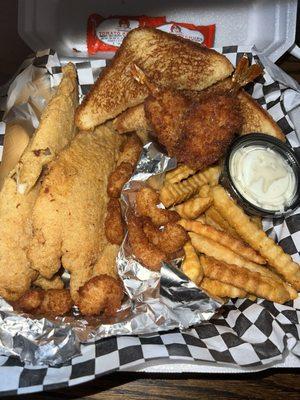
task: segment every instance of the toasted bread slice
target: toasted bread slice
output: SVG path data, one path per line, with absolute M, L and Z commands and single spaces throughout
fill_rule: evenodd
M 241 136 L 250 133 L 263 133 L 268 134 L 277 138 L 280 140 L 285 141 L 286 139 L 284 134 L 280 128 L 268 112 L 263 109 L 260 104 L 253 99 L 248 93 L 243 90 L 241 90 L 238 95 L 240 106 L 240 110 L 244 121 L 242 127 Z
M 131 31 L 126 37 L 111 63 L 102 73 L 93 87 L 76 112 L 76 124 L 79 129 L 85 130 L 90 129 L 118 115 L 126 109 L 142 103 L 148 95 L 148 90 L 132 78 L 131 68 L 135 62 L 147 75 L 156 84 L 171 88 L 195 90 L 201 90 L 229 76 L 234 69 L 225 56 L 194 42 L 151 28 L 138 28 Z
M 241 135 L 244 135 L 250 133 L 264 133 L 275 137 L 285 142 L 285 136 L 279 127 L 270 115 L 247 93 L 242 89 L 238 95 L 240 106 L 240 110 L 243 120 Z M 151 128 L 146 118 L 143 103 L 125 111 L 116 118 L 113 122 L 114 129 L 119 133 L 124 133 L 138 130 L 151 131 Z M 199 99 L 203 99 L 201 92 L 191 91 L 185 91 L 185 95 L 195 100 Z

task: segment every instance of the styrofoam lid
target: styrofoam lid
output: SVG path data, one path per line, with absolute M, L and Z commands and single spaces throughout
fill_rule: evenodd
M 87 57 L 86 44 L 86 25 L 88 16 L 92 13 L 97 13 L 105 16 L 116 15 L 133 15 L 166 16 L 170 20 L 193 23 L 199 25 L 216 24 L 216 30 L 215 47 L 235 45 L 256 45 L 257 50 L 269 56 L 272 61 L 276 60 L 293 45 L 295 36 L 297 5 L 297 0 L 212 0 L 208 1 L 194 0 L 112 0 L 108 1 L 94 0 L 19 0 L 19 34 L 33 50 L 51 47 L 57 51 L 60 56 L 67 57 Z M 98 57 L 104 58 L 99 53 Z

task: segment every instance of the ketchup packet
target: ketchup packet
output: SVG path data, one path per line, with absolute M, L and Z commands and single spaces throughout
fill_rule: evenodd
M 98 14 L 93 14 L 88 17 L 87 32 L 87 43 L 88 53 L 92 55 L 98 52 L 115 52 L 121 44 L 128 32 L 137 27 L 157 27 L 167 22 L 165 17 L 129 16 L 114 16 L 106 18 L 103 17 Z
M 139 27 L 154 27 L 166 32 L 175 34 L 182 37 L 202 44 L 208 47 L 212 47 L 214 42 L 215 30 L 215 25 L 200 26 L 189 23 L 179 22 L 167 22 L 166 17 L 128 16 L 113 16 L 105 18 L 98 14 L 91 14 L 88 19 L 87 28 L 87 43 L 88 53 L 93 55 L 99 52 L 115 52 L 120 46 L 127 33 L 133 29 Z

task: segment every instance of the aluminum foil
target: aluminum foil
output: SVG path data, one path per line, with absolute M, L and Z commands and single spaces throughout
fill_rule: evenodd
M 185 276 L 180 270 L 181 259 L 176 259 L 169 263 L 164 263 L 160 272 L 151 271 L 140 264 L 131 253 L 126 236 L 116 259 L 119 275 L 123 282 L 127 296 L 116 316 L 108 319 L 101 316 L 88 318 L 82 318 L 75 306 L 71 315 L 52 319 L 40 318 L 14 312 L 10 305 L 0 298 L 0 354 L 17 356 L 23 361 L 36 365 L 41 364 L 58 365 L 80 354 L 80 343 L 92 342 L 112 335 L 128 335 L 147 334 L 177 328 L 185 329 L 206 320 L 210 319 L 221 305 L 219 301 L 212 299 Z M 144 185 L 148 178 L 155 176 L 157 181 L 162 181 L 165 172 L 176 166 L 176 161 L 165 155 L 154 143 L 150 142 L 144 146 L 142 154 L 134 174 L 128 183 L 123 187 L 122 196 L 123 210 L 125 217 L 128 209 L 134 205 L 136 192 Z M 13 114 L 28 120 L 35 128 L 37 115 L 29 107 L 17 105 L 6 110 L 6 122 L 13 122 Z

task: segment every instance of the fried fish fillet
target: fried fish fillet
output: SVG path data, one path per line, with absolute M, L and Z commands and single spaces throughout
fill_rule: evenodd
M 69 142 L 74 132 L 73 125 L 75 109 L 78 99 L 75 67 L 70 63 L 63 71 L 64 75 L 55 95 L 50 101 L 42 116 L 40 125 L 25 149 L 18 164 L 4 181 L 0 194 L 0 233 L 1 237 L 0 246 L 0 295 L 7 300 L 16 300 L 28 290 L 32 281 L 37 278 L 38 273 L 30 268 L 30 263 L 26 255 L 31 237 L 31 216 L 33 207 L 39 192 L 39 182 L 36 183 L 40 175 L 43 166 L 56 155 L 58 150 Z M 18 193 L 16 181 L 20 180 L 27 185 L 27 194 Z M 45 149 L 49 150 L 51 154 L 44 154 Z
M 75 67 L 71 62 L 63 68 L 63 76 L 55 94 L 50 100 L 41 117 L 41 120 L 38 128 L 35 132 L 26 149 L 19 161 L 17 167 L 17 175 L 18 191 L 21 193 L 26 193 L 31 189 L 38 179 L 44 166 L 54 159 L 61 150 L 70 143 L 75 134 L 74 114 L 78 103 L 78 93 L 77 76 Z
M 93 276 L 93 268 L 107 243 L 104 231 L 104 221 L 108 199 L 106 190 L 109 173 L 115 168 L 119 153 L 119 148 L 123 141 L 121 135 L 115 135 L 107 126 L 100 126 L 93 133 L 81 132 L 74 139 L 69 147 L 61 152 L 57 160 L 50 165 L 48 174 L 44 180 L 33 211 L 33 237 L 28 253 L 34 269 L 38 271 L 43 276 L 49 279 L 58 271 L 61 265 L 71 273 L 70 285 L 71 295 L 74 301 L 78 301 L 78 289 Z
M 33 279 L 37 277 L 38 273 L 30 268 L 30 263 L 26 255 L 27 248 L 28 248 L 31 235 L 31 214 L 40 187 L 35 186 L 32 191 L 25 195 L 17 193 L 16 182 L 12 177 L 7 177 L 0 193 L 0 291 L 0 295 L 7 300 L 16 300 L 28 290 Z

